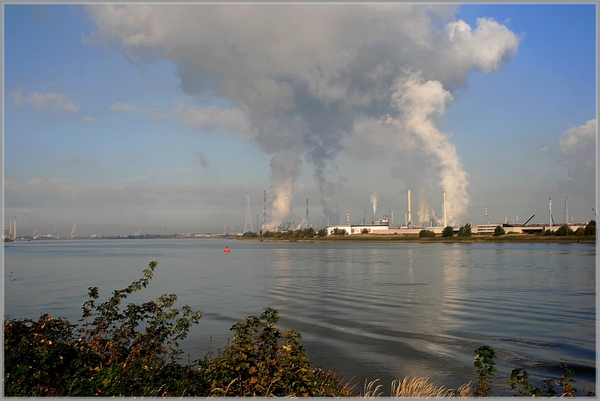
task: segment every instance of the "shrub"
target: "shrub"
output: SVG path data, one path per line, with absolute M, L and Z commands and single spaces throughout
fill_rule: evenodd
M 454 234 L 453 227 L 449 226 L 447 226 L 443 229 L 441 237 L 452 237 Z
M 97 287 L 89 287 L 89 299 L 82 306 L 83 313 L 80 326 L 71 324 L 64 318 L 55 319 L 45 314 L 36 321 L 25 319 L 13 320 L 4 318 L 4 395 L 9 397 L 22 396 L 88 397 L 92 396 L 169 397 L 224 395 L 331 396 L 356 396 L 349 384 L 333 372 L 311 367 L 297 331 L 288 330 L 282 335 L 275 325 L 278 319 L 277 311 L 269 308 L 259 317 L 251 316 L 231 328 L 235 333 L 234 342 L 212 360 L 210 353 L 201 361 L 194 361 L 193 366 L 178 363 L 180 353 L 178 341 L 185 338 L 191 326 L 199 321 L 201 314 L 190 309 L 188 305 L 174 310 L 176 295 L 163 295 L 156 300 L 139 305 L 131 303 L 121 310 L 121 303 L 132 293 L 146 287 L 158 263 L 153 260 L 144 271 L 144 277 L 122 290 L 117 290 L 104 302 L 96 304 L 99 295 Z
M 342 381 L 332 373 L 313 368 L 308 360 L 305 350 L 300 341 L 301 337 L 299 332 L 288 329 L 282 334 L 275 326 L 278 320 L 278 312 L 268 307 L 259 317 L 251 316 L 244 322 L 237 323 L 231 329 L 234 333 L 233 343 L 229 345 L 212 360 L 208 354 L 200 363 L 199 373 L 211 384 L 209 395 L 242 397 L 255 396 L 316 396 L 320 395 L 337 396 L 357 395 L 342 385 Z
M 72 325 L 65 318 L 54 319 L 45 314 L 36 322 L 29 320 L 5 320 L 5 361 L 14 361 L 5 365 L 6 396 L 90 396 L 94 395 L 113 396 L 158 396 L 171 395 L 180 396 L 190 387 L 190 383 L 200 383 L 193 371 L 180 365 L 176 361 L 180 353 L 178 341 L 186 337 L 192 324 L 198 323 L 201 315 L 185 305 L 180 310 L 172 308 L 178 296 L 173 294 L 160 296 L 156 301 L 145 302 L 141 305 L 129 304 L 122 311 L 119 306 L 129 294 L 146 287 L 158 263 L 153 260 L 144 271 L 144 277 L 124 289 L 115 291 L 108 300 L 96 305 L 99 296 L 97 287 L 89 287 L 89 299 L 83 305 L 82 326 Z
M 429 230 L 424 230 L 424 229 L 419 232 L 419 237 L 435 237 L 435 233 L 434 232 Z
M 574 233 L 572 229 L 566 224 L 563 224 L 557 229 L 554 235 L 559 236 L 564 236 L 573 235 Z
M 475 394 L 478 396 L 488 396 L 494 393 L 490 385 L 494 376 L 494 372 L 496 371 L 494 359 L 495 357 L 495 352 L 490 346 L 481 346 L 474 352 L 476 353 L 475 358 L 474 365 L 477 369 L 478 375 L 478 382 L 475 389 Z
M 493 236 L 498 236 L 505 235 L 505 231 L 503 227 L 500 225 L 499 225 L 495 228 Z
M 468 223 L 459 228 L 458 235 L 460 237 L 470 237 L 472 234 L 471 229 L 471 225 Z
M 586 224 L 584 231 L 585 235 L 596 235 L 596 221 L 594 220 L 592 220 Z

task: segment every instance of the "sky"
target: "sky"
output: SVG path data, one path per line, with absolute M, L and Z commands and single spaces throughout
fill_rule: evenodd
M 567 197 L 569 221 L 584 222 L 595 218 L 597 133 L 596 3 L 564 4 L 337 3 L 319 4 L 165 4 L 4 4 L 3 147 L 4 227 L 8 230 L 10 218 L 17 218 L 19 235 L 48 234 L 67 236 L 237 232 L 247 229 L 247 193 L 253 231 L 263 223 L 263 200 L 266 196 L 268 227 L 273 230 L 280 221 L 302 225 L 309 202 L 309 224 L 315 227 L 346 222 L 357 223 L 388 215 L 394 224 L 404 224 L 411 190 L 412 223 L 442 221 L 445 193 L 447 225 L 513 222 L 549 223 L 551 197 L 553 222 L 564 223 Z

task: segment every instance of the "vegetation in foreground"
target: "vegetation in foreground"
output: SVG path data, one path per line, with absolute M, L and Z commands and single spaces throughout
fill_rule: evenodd
M 180 363 L 179 341 L 186 337 L 191 326 L 199 322 L 201 314 L 185 305 L 179 309 L 173 308 L 178 296 L 165 294 L 153 301 L 120 307 L 128 295 L 147 286 L 158 263 L 152 260 L 141 278 L 122 290 L 115 290 L 108 300 L 98 304 L 98 287 L 89 287 L 89 298 L 83 303 L 81 324 L 72 324 L 64 318 L 53 318 L 44 314 L 36 321 L 28 319 L 4 319 L 4 397 L 46 396 L 51 397 L 128 396 L 174 397 L 193 396 L 248 396 L 375 397 L 382 394 L 382 385 L 376 380 L 364 384 L 361 391 L 355 379 L 345 380 L 333 371 L 311 366 L 298 331 L 288 329 L 283 333 L 277 328 L 278 312 L 268 307 L 260 316 L 251 316 L 233 326 L 233 341 L 215 356 L 209 353 L 203 358 L 186 365 Z M 425 378 L 406 378 L 391 383 L 391 395 L 397 397 L 465 397 L 493 395 L 492 382 L 495 370 L 494 352 L 490 347 L 482 346 L 476 350 L 475 365 L 479 377 L 476 384 L 467 383 L 454 390 L 432 384 Z M 559 396 L 555 386 L 562 388 L 562 396 L 574 396 L 578 392 L 573 386 L 573 370 L 561 363 L 564 372 L 561 378 L 544 380 L 542 388 L 534 387 L 528 380 L 529 374 L 522 368 L 514 369 L 507 383 L 517 396 Z

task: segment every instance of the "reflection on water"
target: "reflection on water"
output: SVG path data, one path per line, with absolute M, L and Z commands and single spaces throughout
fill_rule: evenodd
M 228 330 L 234 323 L 250 315 L 259 315 L 268 305 L 280 311 L 280 328 L 293 328 L 300 332 L 309 357 L 315 364 L 329 368 L 340 367 L 340 374 L 370 379 L 380 378 L 384 384 L 407 375 L 429 377 L 433 382 L 453 387 L 476 378 L 472 352 L 481 345 L 489 345 L 496 350 L 498 368 L 496 385 L 501 386 L 514 367 L 525 367 L 534 381 L 559 376 L 558 363 L 564 362 L 576 368 L 577 389 L 595 390 L 595 246 L 582 244 L 386 244 L 268 243 L 216 240 L 122 240 L 118 241 L 78 241 L 14 243 L 5 247 L 5 312 L 14 317 L 38 318 L 39 312 L 65 316 L 76 322 L 89 286 L 100 286 L 101 297 L 136 280 L 150 260 L 159 260 L 159 266 L 149 287 L 130 299 L 144 301 L 168 292 L 178 294 L 179 301 L 201 311 L 204 317 L 182 346 L 192 359 L 201 358 L 212 345 L 213 351 L 226 345 L 232 333 Z M 230 255 L 221 252 L 226 243 L 231 249 Z

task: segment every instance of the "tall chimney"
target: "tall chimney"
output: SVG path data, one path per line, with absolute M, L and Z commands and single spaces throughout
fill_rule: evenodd
M 446 207 L 446 192 L 443 192 L 443 224 L 445 228 L 447 225 Z
M 408 189 L 408 215 L 407 220 L 408 218 L 407 225 L 408 227 L 412 226 L 412 222 L 411 205 L 411 191 L 412 190 Z

